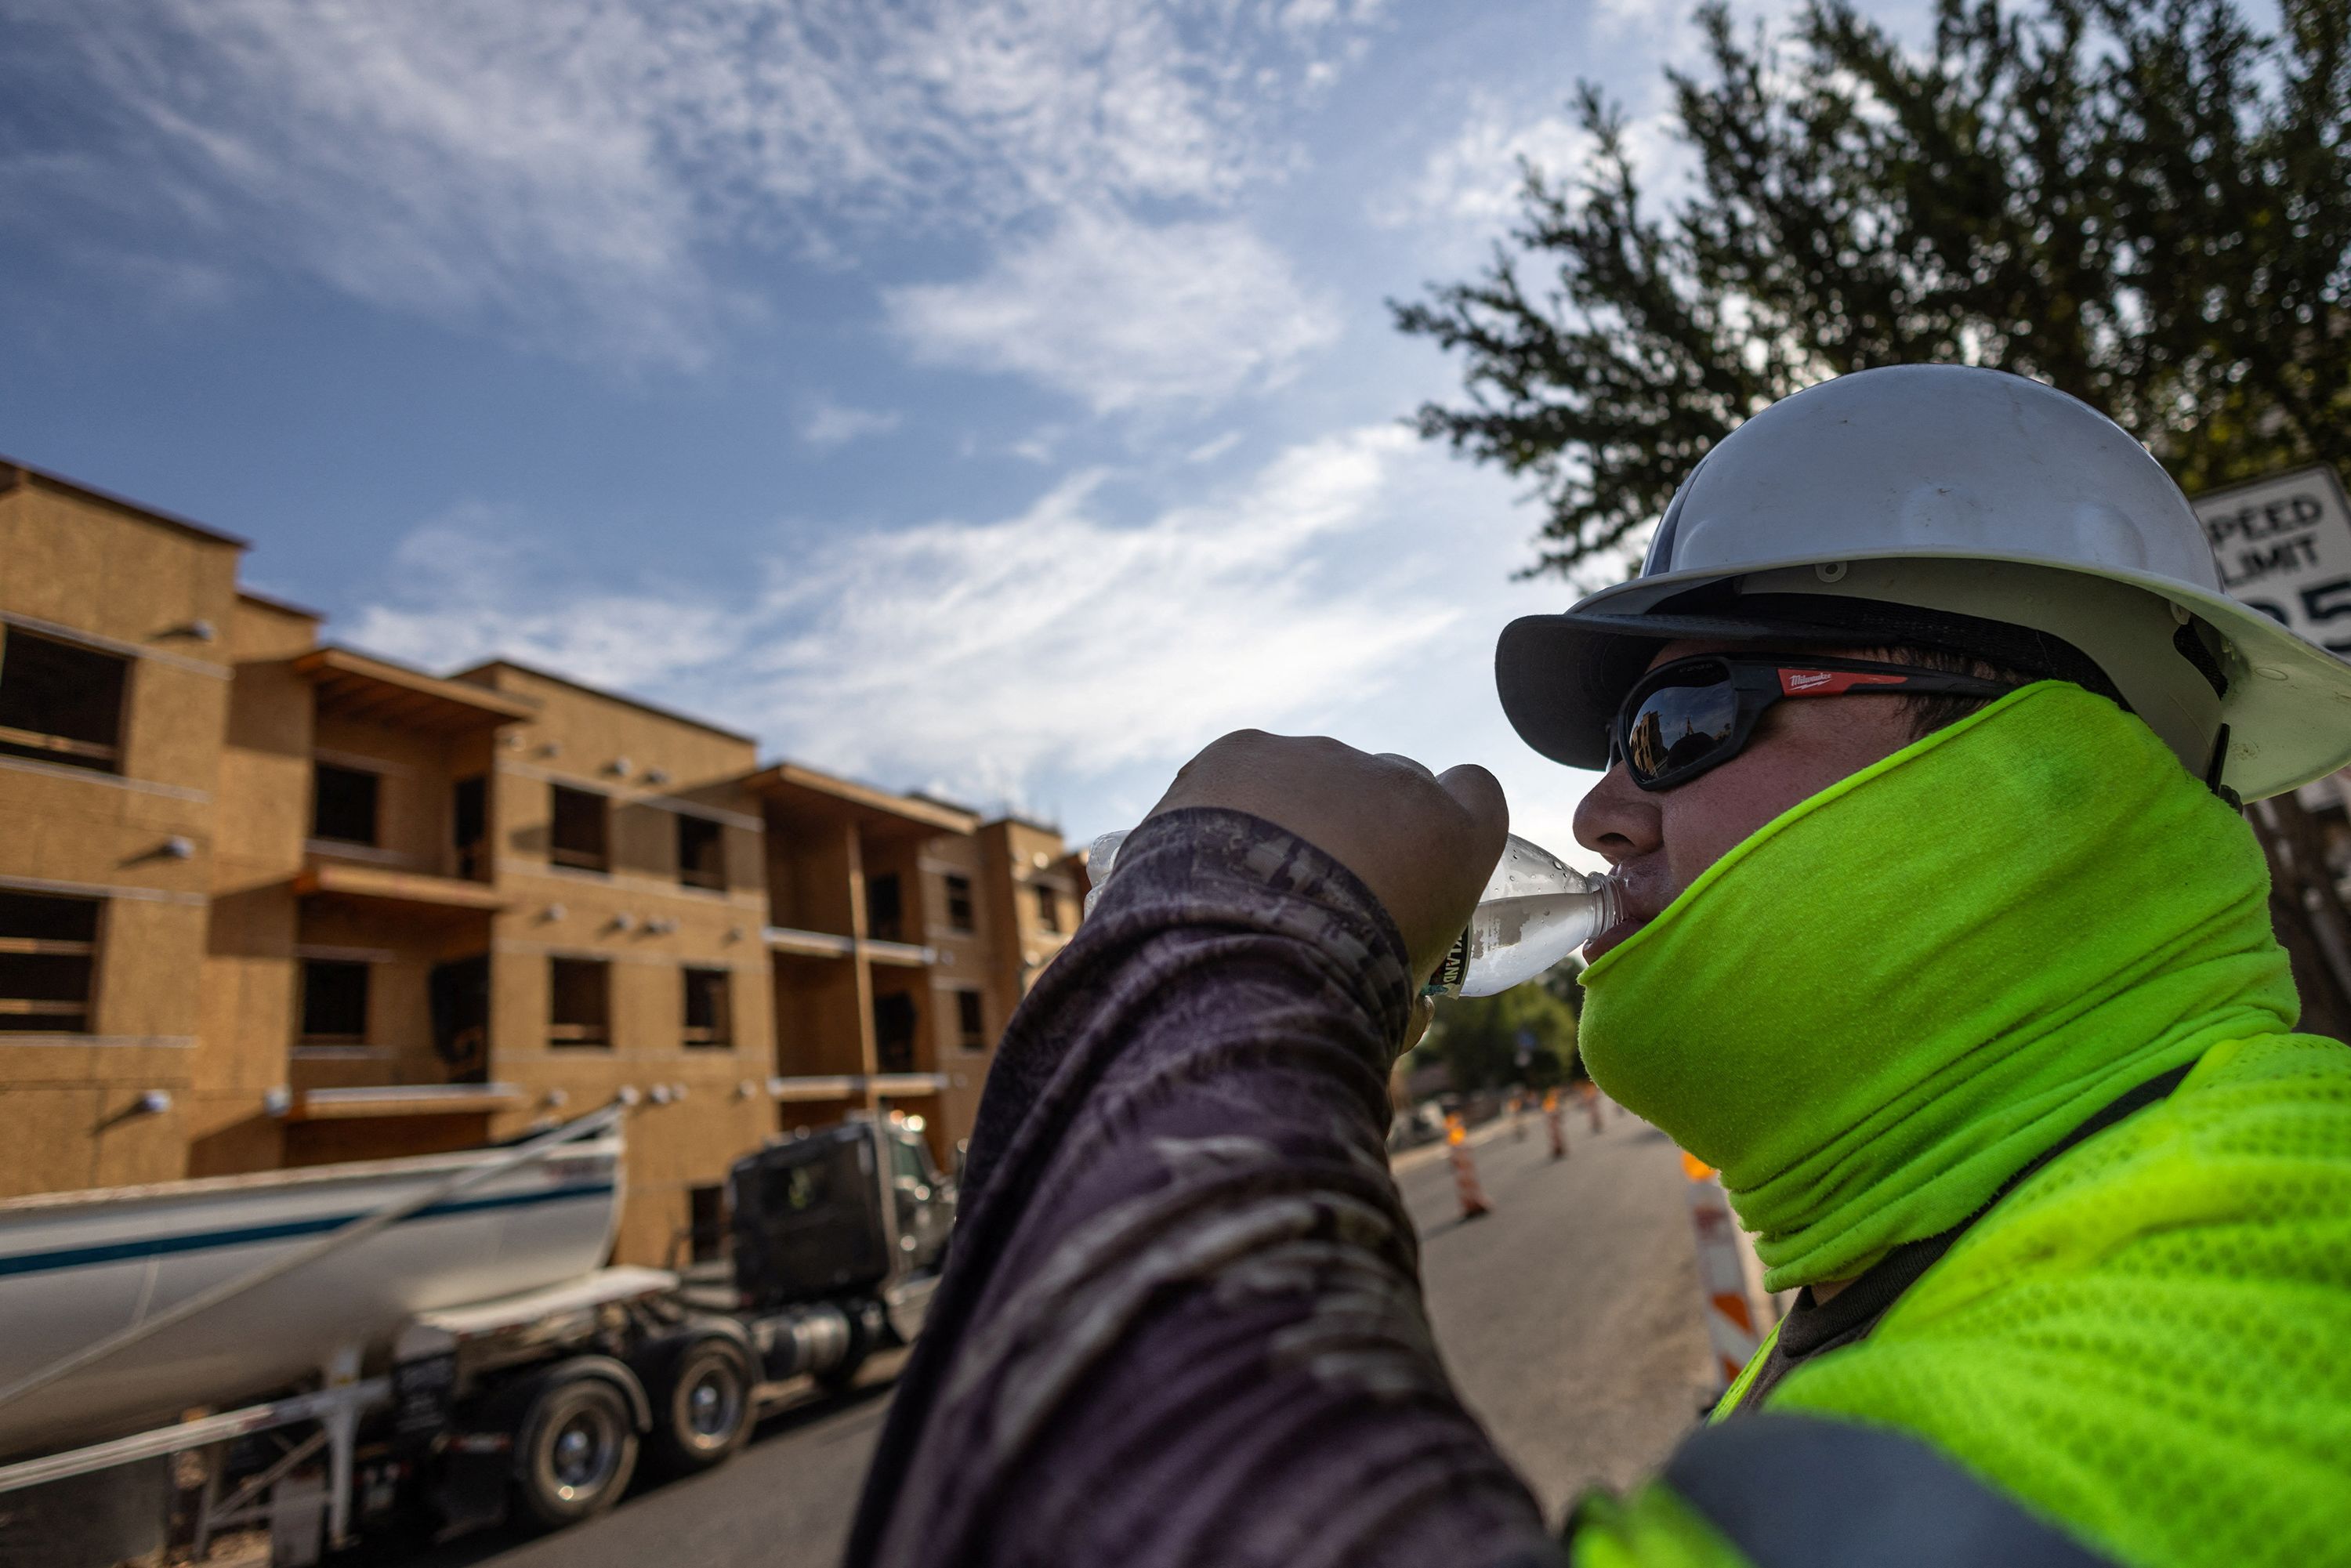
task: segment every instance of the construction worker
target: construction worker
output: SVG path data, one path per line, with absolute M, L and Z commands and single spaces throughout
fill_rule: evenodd
M 1757 414 L 1705 456 L 1666 514 L 1641 577 L 1503 632 L 1496 668 L 1505 712 L 1539 752 L 1605 775 L 1578 810 L 1578 838 L 1614 864 L 1629 914 L 1589 946 L 1580 1044 L 1603 1089 L 1718 1170 L 1777 1288 L 1801 1287 L 1794 1308 L 1706 1426 L 1636 1490 L 1586 1498 L 1559 1534 L 1454 1395 L 1421 1312 L 1413 1231 L 1379 1157 L 1386 1065 L 1503 841 L 1505 805 L 1481 768 L 1428 773 L 1324 740 L 1231 736 L 1196 757 L 1126 845 L 1099 908 L 1013 1019 L 982 1104 L 954 1260 L 890 1414 L 850 1551 L 852 1564 L 1337 1563 L 1353 1564 L 2294 1564 L 2351 1562 L 2351 1050 L 2294 1031 L 2298 1000 L 2268 922 L 2266 862 L 2236 807 L 2351 764 L 2351 669 L 2223 596 L 2193 512 L 2146 451 L 2087 406 L 2021 378 L 1945 366 L 1878 370 L 1824 382 Z

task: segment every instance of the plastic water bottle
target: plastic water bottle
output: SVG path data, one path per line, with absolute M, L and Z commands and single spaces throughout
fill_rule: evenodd
M 1495 994 L 1537 977 L 1618 921 L 1623 914 L 1620 887 L 1606 875 L 1577 871 L 1531 841 L 1510 834 L 1468 923 L 1423 990 L 1435 997 L 1480 997 Z M 1091 846 L 1087 863 L 1092 887 L 1083 904 L 1089 915 L 1113 870 L 1127 831 L 1102 834 Z

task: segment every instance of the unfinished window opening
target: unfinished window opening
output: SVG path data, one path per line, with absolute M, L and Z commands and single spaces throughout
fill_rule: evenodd
M 677 816 L 677 849 L 680 882 L 685 885 L 716 891 L 724 891 L 727 884 L 725 862 L 725 831 L 722 823 L 682 813 Z
M 0 643 L 0 753 L 101 771 L 119 771 L 120 725 L 129 662 L 121 657 L 8 628 Z
M 946 917 L 951 928 L 960 933 L 972 933 L 976 927 L 972 882 L 969 877 L 957 874 L 947 874 L 945 879 Z
M 332 960 L 305 960 L 302 965 L 301 1043 L 307 1046 L 335 1045 L 364 1045 L 367 1041 L 371 966 L 364 962 Z
M 551 784 L 549 860 L 555 865 L 600 873 L 609 871 L 606 798 L 598 793 Z
M 904 922 L 900 882 L 896 873 L 872 874 L 866 878 L 866 933 L 870 939 L 893 942 L 903 940 Z
M 549 1038 L 551 1047 L 608 1048 L 611 1043 L 609 1032 L 609 964 L 600 960 L 558 957 L 549 959 L 550 1011 Z
M 0 892 L 0 1033 L 89 1033 L 99 900 Z
M 906 1073 L 915 1071 L 914 1048 L 916 1027 L 916 1008 L 914 996 L 902 991 L 876 994 L 872 1005 L 879 1070 L 888 1073 Z
M 958 1039 L 960 1049 L 968 1051 L 984 1051 L 987 1048 L 987 1042 L 982 994 L 977 989 L 961 989 L 956 992 Z
M 458 876 L 470 880 L 488 881 L 490 870 L 487 849 L 487 779 L 482 775 L 456 780 L 453 788 L 452 817 L 453 841 Z
M 684 1043 L 690 1048 L 726 1049 L 732 1046 L 729 972 L 724 969 L 686 967 L 684 971 Z
M 1060 934 L 1063 931 L 1059 898 L 1055 889 L 1047 884 L 1036 883 L 1032 887 L 1037 920 L 1041 931 L 1048 934 Z
M 368 846 L 377 845 L 381 778 L 371 771 L 319 762 L 314 764 L 313 813 L 310 837 L 316 840 Z
M 490 1010 L 490 961 L 486 952 L 436 964 L 428 977 L 428 1002 L 435 1055 L 444 1063 L 450 1082 L 478 1083 L 488 1082 L 488 1039 Z

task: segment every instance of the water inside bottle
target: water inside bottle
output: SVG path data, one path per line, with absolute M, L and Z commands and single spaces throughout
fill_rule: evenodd
M 1618 920 L 1621 911 L 1616 884 L 1602 874 L 1579 872 L 1532 842 L 1510 834 L 1465 932 L 1424 990 L 1431 996 L 1490 996 L 1538 977 Z
M 1538 977 L 1614 923 L 1614 903 L 1604 883 L 1598 891 L 1575 890 L 1482 902 L 1473 915 L 1467 935 L 1467 967 L 1458 992 L 1438 992 L 1473 998 L 1492 995 Z

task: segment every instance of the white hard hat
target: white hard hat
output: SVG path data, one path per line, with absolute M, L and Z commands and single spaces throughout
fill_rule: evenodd
M 2277 794 L 2351 764 L 2351 666 L 2224 594 L 2204 531 L 2183 495 L 2155 459 L 2120 427 L 2074 397 L 2008 372 L 1959 366 L 1880 368 L 1836 378 L 1777 402 L 1742 424 L 1701 459 L 1667 510 L 1639 578 L 1585 597 L 1564 614 L 1524 617 L 1505 627 L 1496 654 L 1501 704 L 1521 737 L 1544 756 L 1583 768 L 1606 766 L 1606 727 L 1618 701 L 1660 643 L 1686 639 L 1913 643 L 1973 653 L 2035 674 L 2070 679 L 2123 701 L 2200 777 L 2217 778 L 2247 800 Z M 2216 739 L 2227 726 L 2226 757 L 2214 775 Z

